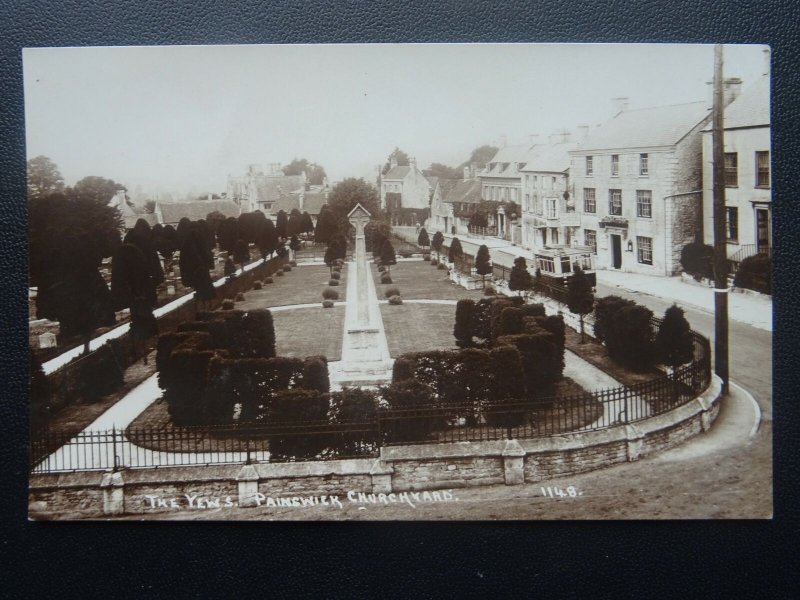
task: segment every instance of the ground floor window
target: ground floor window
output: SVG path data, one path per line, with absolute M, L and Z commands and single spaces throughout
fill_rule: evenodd
M 584 244 L 592 248 L 592 252 L 597 255 L 597 244 L 596 231 L 594 230 L 584 229 Z
M 652 256 L 652 238 L 647 237 L 637 236 L 637 240 L 638 262 L 642 264 L 653 265 Z
M 547 257 L 537 257 L 536 260 L 537 266 L 542 272 L 551 273 L 555 273 L 555 269 L 554 262 L 553 258 Z

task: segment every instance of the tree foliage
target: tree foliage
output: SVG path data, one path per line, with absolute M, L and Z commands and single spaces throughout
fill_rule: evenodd
M 448 257 L 449 261 L 455 263 L 463 257 L 463 250 L 460 241 L 457 237 L 453 237 L 449 250 Z
M 387 160 L 382 169 L 381 174 L 384 175 L 389 171 L 391 167 L 391 163 L 393 158 L 395 159 L 398 166 L 408 166 L 410 162 L 409 156 L 402 150 L 397 146 L 390 154 L 387 158 Z
M 57 166 L 46 156 L 41 155 L 27 161 L 27 195 L 29 200 L 42 198 L 50 194 L 64 191 L 64 180 Z
M 294 158 L 290 163 L 283 168 L 284 174 L 288 176 L 306 174 L 307 182 L 312 185 L 321 185 L 326 177 L 326 173 L 324 167 L 308 160 L 304 158 Z
M 484 287 L 485 287 L 485 279 L 486 275 L 490 275 L 492 273 L 493 269 L 490 259 L 490 254 L 487 245 L 481 245 L 478 250 L 475 260 L 475 266 L 477 274 L 481 275 Z
M 359 202 L 371 215 L 373 220 L 381 220 L 383 216 L 380 206 L 380 196 L 376 188 L 362 179 L 348 178 L 333 187 L 328 198 L 328 205 L 335 215 L 338 232 L 344 234 L 350 230 L 351 226 L 347 219 L 347 216 Z
M 454 336 L 459 347 L 468 347 L 472 345 L 473 341 L 473 333 L 472 328 L 473 318 L 473 314 L 475 310 L 475 302 L 471 299 L 462 299 L 457 302 L 456 307 L 454 331 Z
M 452 167 L 439 163 L 432 163 L 427 169 L 423 170 L 423 174 L 427 177 L 438 177 L 444 179 L 461 179 L 463 175 L 463 170 L 456 167 Z
M 692 360 L 694 356 L 694 344 L 690 326 L 684 315 L 684 311 L 674 304 L 666 310 L 661 326 L 655 338 L 655 345 L 658 361 L 662 364 L 670 366 L 674 369 Z
M 425 228 L 421 228 L 419 233 L 417 242 L 419 246 L 424 248 L 430 246 L 431 243 L 429 235 Z
M 580 324 L 581 342 L 585 342 L 584 323 L 584 315 L 591 313 L 594 309 L 594 294 L 591 283 L 582 269 L 577 265 L 573 274 L 568 280 L 567 301 L 569 310 L 574 314 L 578 314 L 580 319 Z
M 499 150 L 499 147 L 488 145 L 483 145 L 472 150 L 469 160 L 461 164 L 460 168 L 471 165 L 474 162 L 479 169 L 484 168 L 489 161 L 496 155 Z
M 280 239 L 286 239 L 288 232 L 288 215 L 284 210 L 280 210 L 276 216 L 276 221 L 275 225 L 277 234 Z
M 437 231 L 433 236 L 431 245 L 434 250 L 440 255 L 444 241 L 444 237 L 441 231 Z
M 514 264 L 510 273 L 508 286 L 510 290 L 519 292 L 520 294 L 531 289 L 532 285 L 532 278 L 528 270 L 525 258 L 520 256 L 514 260 Z

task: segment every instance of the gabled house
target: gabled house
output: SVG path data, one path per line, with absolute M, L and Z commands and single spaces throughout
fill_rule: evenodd
M 699 238 L 702 214 L 702 131 L 711 117 L 710 102 L 704 101 L 632 110 L 627 110 L 627 99 L 616 99 L 619 104 L 615 116 L 590 132 L 575 150 L 570 151 L 570 197 L 574 198 L 576 218 L 581 221 L 577 231 L 579 242 L 594 249 L 598 268 L 658 275 L 673 275 L 681 270 L 680 257 L 682 248 Z M 741 80 L 728 80 L 728 99 L 735 97 Z
M 512 214 L 506 214 L 505 207 L 510 203 L 520 204 L 522 194 L 522 178 L 521 169 L 525 167 L 528 153 L 532 147 L 530 144 L 506 146 L 501 148 L 478 175 L 481 183 L 481 191 L 483 200 L 498 208 L 488 213 L 489 227 L 498 237 L 512 239 Z
M 520 170 L 522 177 L 522 223 L 521 242 L 523 247 L 534 250 L 547 246 L 566 245 L 576 245 L 580 242 L 577 230 L 580 224 L 580 215 L 575 209 L 575 200 L 569 191 L 569 183 L 570 151 L 575 149 L 577 144 L 572 141 L 570 133 L 561 133 L 550 136 L 548 143 L 535 145 L 529 151 L 526 157 L 525 164 Z
M 380 177 L 380 194 L 381 208 L 389 212 L 393 223 L 397 225 L 412 225 L 424 223 L 429 215 L 431 196 L 431 186 L 428 180 L 417 167 L 415 158 L 411 158 L 407 167 L 398 165 L 396 159 L 392 157 L 389 170 Z
M 279 163 L 270 163 L 265 171 L 260 165 L 253 164 L 249 166 L 246 174 L 240 177 L 228 176 L 227 189 L 227 197 L 240 207 L 241 212 L 251 212 L 259 210 L 268 216 L 275 216 L 282 207 L 289 206 L 296 209 L 300 201 L 298 197 L 306 191 L 306 174 L 286 176 L 283 172 Z
M 758 253 L 769 254 L 772 244 L 771 211 L 771 195 L 770 92 L 770 75 L 764 75 L 749 87 L 725 109 L 723 128 L 725 171 L 725 189 L 727 254 L 735 263 Z M 703 171 L 703 225 L 704 243 L 713 245 L 713 182 L 712 171 L 709 167 Z M 713 156 L 711 126 L 703 129 L 703 165 L 711 165 Z
M 118 208 L 123 220 L 124 229 L 127 231 L 133 229 L 136 223 L 140 219 L 144 219 L 151 227 L 159 222 L 156 213 L 137 212 L 134 207 L 127 198 L 125 190 L 118 190 L 109 202 L 108 206 Z

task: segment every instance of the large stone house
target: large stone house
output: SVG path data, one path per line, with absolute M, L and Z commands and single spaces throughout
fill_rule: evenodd
M 575 201 L 575 211 L 580 221 L 578 241 L 595 249 L 597 268 L 657 275 L 673 275 L 681 270 L 680 257 L 682 248 L 699 237 L 702 215 L 702 131 L 711 117 L 709 101 L 704 101 L 627 111 L 626 99 L 617 99 L 623 102 L 617 115 L 590 132 L 575 150 L 570 151 L 570 195 Z M 737 80 L 728 80 L 729 99 L 737 93 Z
M 772 243 L 771 218 L 770 113 L 770 80 L 768 75 L 764 75 L 749 87 L 724 110 L 724 131 L 725 189 L 727 251 L 728 257 L 737 262 L 757 253 L 769 253 Z M 712 168 L 703 171 L 703 228 L 704 242 L 713 246 L 713 177 Z M 703 129 L 703 165 L 710 165 L 713 159 L 711 126 Z
M 525 167 L 527 157 L 533 145 L 527 144 L 506 146 L 501 148 L 478 175 L 481 183 L 482 199 L 496 208 L 487 214 L 489 220 L 488 224 L 491 234 L 517 242 L 512 224 L 516 215 L 506 214 L 505 207 L 510 203 L 520 204 L 522 196 L 522 176 L 521 169 Z
M 529 151 L 525 160 L 525 164 L 520 170 L 522 178 L 522 220 L 521 243 L 526 249 L 535 250 L 548 245 L 576 245 L 583 242 L 577 232 L 580 225 L 580 214 L 575 209 L 575 199 L 569 192 L 569 183 L 570 151 L 576 149 L 576 143 L 571 141 L 569 132 L 551 135 L 548 143 L 535 145 Z
M 438 179 L 437 187 L 440 193 L 432 195 L 431 214 L 428 224 L 429 231 L 439 231 L 450 234 L 464 234 L 468 232 L 470 217 L 474 214 L 481 202 L 481 181 L 475 177 L 474 168 L 464 167 L 464 176 L 462 180 Z
M 307 183 L 305 174 L 286 176 L 279 163 L 270 163 L 265 170 L 258 164 L 249 165 L 245 175 L 237 177 L 229 175 L 227 185 L 227 198 L 239 205 L 241 212 L 251 212 L 259 210 L 268 216 L 274 216 L 282 209 L 299 207 L 302 202 Z
M 429 215 L 431 196 L 431 184 L 421 171 L 417 167 L 415 158 L 411 158 L 408 166 L 398 166 L 396 159 L 392 157 L 389 170 L 380 177 L 380 194 L 381 208 L 390 212 L 393 224 L 404 225 L 424 224 Z

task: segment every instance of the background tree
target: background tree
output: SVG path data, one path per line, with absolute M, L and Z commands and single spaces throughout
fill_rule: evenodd
M 119 190 L 127 191 L 128 189 L 112 180 L 96 176 L 87 176 L 77 182 L 73 188 L 74 192 L 79 196 L 86 199 L 92 200 L 97 203 L 106 204 L 114 197 Z M 125 195 L 126 201 L 128 200 L 127 194 Z
M 221 225 L 225 222 L 226 218 L 222 212 L 218 211 L 212 211 L 206 215 L 205 219 L 215 236 L 218 236 Z
M 477 251 L 475 262 L 476 273 L 482 276 L 482 285 L 485 289 L 485 277 L 492 273 L 492 266 L 490 262 L 490 254 L 487 245 L 481 245 Z
M 246 241 L 240 239 L 235 243 L 233 259 L 235 263 L 241 264 L 242 269 L 250 260 L 250 256 L 249 247 Z
M 384 175 L 390 170 L 392 158 L 396 159 L 397 165 L 400 166 L 408 166 L 410 163 L 409 156 L 403 151 L 397 147 L 389 155 L 385 164 L 382 169 L 381 174 Z
M 515 259 L 509 278 L 508 286 L 510 290 L 519 292 L 520 297 L 525 292 L 531 289 L 532 285 L 532 277 L 528 271 L 526 261 L 524 257 L 520 256 Z
M 437 255 L 437 260 L 441 260 L 441 251 L 444 241 L 444 237 L 441 231 L 437 231 L 434 235 L 431 243 L 432 249 L 436 251 Z
M 267 220 L 266 216 L 261 211 L 257 210 L 252 212 L 240 214 L 238 218 L 239 232 L 239 237 L 248 243 L 256 243 L 259 234 L 265 221 Z
M 261 253 L 262 258 L 266 259 L 270 255 L 276 251 L 278 246 L 278 241 L 277 232 L 274 225 L 270 219 L 265 219 L 261 226 L 261 230 L 256 243 Z
M 304 158 L 294 158 L 290 163 L 283 168 L 284 174 L 288 176 L 306 174 L 307 182 L 312 185 L 321 185 L 326 177 L 326 173 L 324 167 L 316 163 L 311 162 Z
M 280 210 L 277 214 L 276 219 L 276 230 L 277 234 L 280 239 L 286 239 L 287 235 L 288 223 L 288 215 L 284 210 Z
M 581 343 L 585 343 L 584 322 L 584 315 L 591 313 L 594 309 L 594 293 L 589 279 L 580 267 L 576 265 L 573 275 L 569 278 L 567 293 L 567 301 L 568 307 L 571 313 L 579 315 L 580 323 Z
M 479 209 L 470 215 L 469 224 L 471 227 L 475 227 L 482 228 L 488 227 L 488 216 L 485 210 Z
M 187 229 L 183 244 L 180 248 L 179 261 L 182 282 L 184 286 L 194 288 L 197 300 L 202 301 L 210 300 L 216 296 L 216 292 L 210 277 L 206 257 L 206 241 L 201 231 L 193 225 L 189 225 Z
M 303 222 L 302 215 L 298 209 L 294 208 L 289 215 L 288 219 L 287 228 L 287 236 L 291 237 L 299 235 L 303 230 Z
M 380 208 L 380 196 L 376 188 L 362 179 L 348 178 L 333 187 L 328 198 L 328 205 L 335 216 L 337 231 L 344 234 L 353 228 L 347 220 L 348 213 L 359 203 L 371 214 L 373 219 L 380 220 L 385 218 Z
M 475 162 L 477 169 L 483 169 L 490 160 L 496 155 L 499 150 L 498 146 L 484 145 L 473 150 L 468 161 L 461 164 L 459 168 L 463 170 L 463 167 L 469 166 Z
M 390 266 L 395 265 L 397 262 L 394 247 L 389 239 L 385 239 L 383 243 L 381 248 L 380 259 L 381 264 L 387 267 L 387 271 L 390 271 Z
M 164 280 L 164 275 L 158 255 L 154 237 L 152 230 L 147 222 L 143 219 L 138 219 L 133 229 L 127 233 L 123 241 L 123 244 L 129 243 L 134 245 L 140 250 L 145 261 L 146 268 L 154 286 L 161 284 Z
M 452 240 L 449 250 L 448 257 L 449 261 L 455 263 L 458 261 L 460 261 L 463 256 L 463 250 L 460 241 L 456 236 Z
M 46 156 L 41 155 L 27 161 L 27 194 L 29 199 L 36 199 L 41 198 L 53 193 L 64 191 L 64 180 L 57 166 Z
M 670 367 L 673 372 L 680 366 L 689 362 L 694 358 L 694 344 L 690 326 L 684 315 L 684 311 L 674 304 L 666 310 L 661 326 L 655 338 L 656 355 L 659 362 Z
M 430 246 L 430 239 L 428 233 L 424 227 L 420 230 L 417 242 L 420 247 L 425 248 Z
M 440 163 L 432 163 L 427 169 L 423 170 L 423 174 L 427 177 L 438 177 L 444 179 L 462 179 L 463 175 L 463 170 L 456 167 L 450 167 Z
M 147 200 L 144 204 L 144 208 L 145 212 L 150 214 L 154 213 L 156 208 L 156 204 L 155 200 Z
M 229 217 L 221 223 L 220 223 L 217 237 L 220 249 L 229 253 L 233 252 L 236 243 L 241 237 L 239 229 L 239 221 L 234 217 Z

